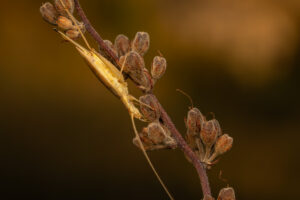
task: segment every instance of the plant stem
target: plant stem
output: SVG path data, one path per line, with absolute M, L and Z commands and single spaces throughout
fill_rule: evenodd
M 153 94 L 152 94 L 156 100 L 159 104 L 160 109 L 161 113 L 161 118 L 163 122 L 168 128 L 181 149 L 192 162 L 193 166 L 195 167 L 200 179 L 200 181 L 203 193 L 203 196 L 207 195 L 211 195 L 211 192 L 208 179 L 204 165 L 201 162 L 197 156 L 187 144 L 185 140 L 184 140 L 182 136 L 176 128 L 174 124 L 167 113 L 159 102 L 155 95 Z M 89 33 L 96 41 L 100 47 L 100 49 L 104 51 L 111 59 L 118 68 L 120 68 L 120 66 L 116 54 L 108 48 L 99 34 L 93 27 L 88 19 L 80 5 L 78 0 L 74 0 L 77 13 L 80 17 L 85 25 L 86 29 Z

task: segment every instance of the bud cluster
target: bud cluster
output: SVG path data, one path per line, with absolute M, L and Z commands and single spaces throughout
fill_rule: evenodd
M 215 119 L 207 120 L 197 108 L 192 108 L 188 113 L 186 121 L 187 133 L 186 138 L 188 144 L 192 149 L 198 156 L 201 161 L 209 165 L 214 161 L 216 157 L 230 150 L 234 139 L 227 134 L 223 134 L 219 122 Z
M 156 121 L 155 122 L 151 122 L 147 127 L 143 128 L 142 132 L 140 133 L 139 134 L 141 140 L 144 146 L 145 150 L 149 150 L 168 149 L 174 149 L 178 146 L 177 145 L 176 141 L 171 137 L 171 133 L 170 132 L 165 126 L 160 123 Z M 133 142 L 136 146 L 140 148 L 138 140 L 138 138 L 134 137 Z
M 44 3 L 40 8 L 40 12 L 44 20 L 49 23 L 56 26 L 61 30 L 65 32 L 66 35 L 73 39 L 76 39 L 80 37 L 80 32 L 78 28 L 83 32 L 85 32 L 85 28 L 83 23 L 81 22 L 76 21 L 76 25 L 73 21 L 69 16 L 66 10 L 68 10 L 72 15 L 74 11 L 74 0 L 54 0 L 54 5 L 49 2 Z
M 122 34 L 118 35 L 115 39 L 114 44 L 108 40 L 104 40 L 108 48 L 117 55 L 119 63 L 121 67 L 121 71 L 126 73 L 134 82 L 138 84 L 139 88 L 145 92 L 148 92 L 153 89 L 155 82 L 162 77 L 166 70 L 167 63 L 165 58 L 161 56 L 155 56 L 152 63 L 151 67 L 151 71 L 149 72 L 145 65 L 144 57 L 143 57 L 148 50 L 150 45 L 150 38 L 148 32 L 137 32 L 135 36 L 132 41 L 126 36 Z M 101 48 L 100 53 L 105 56 L 105 53 Z
M 162 124 L 159 119 L 160 119 L 160 106 L 156 98 L 151 94 L 147 94 L 145 95 L 140 97 L 139 100 L 141 102 L 140 109 L 142 113 L 146 120 L 150 122 L 146 128 L 143 128 L 142 132 L 139 135 L 144 146 L 146 150 L 169 149 L 175 149 L 177 146 L 177 142 L 171 136 L 171 134 L 167 127 Z M 134 144 L 139 147 L 138 140 L 138 138 L 134 138 L 133 141 Z

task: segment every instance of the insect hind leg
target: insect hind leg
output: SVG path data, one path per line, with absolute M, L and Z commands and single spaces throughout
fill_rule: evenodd
M 173 196 L 172 196 L 164 183 L 160 177 L 154 166 L 151 161 L 146 151 L 139 135 L 137 131 L 136 126 L 134 121 L 134 117 L 132 113 L 130 116 L 131 118 L 132 124 L 136 138 L 137 138 L 139 145 L 147 161 L 155 175 L 163 188 L 171 200 L 174 200 Z

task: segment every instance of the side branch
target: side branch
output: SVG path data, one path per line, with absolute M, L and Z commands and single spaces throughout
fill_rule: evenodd
M 169 130 L 181 149 L 185 154 L 191 160 L 193 165 L 197 171 L 197 172 L 199 176 L 203 193 L 204 197 L 206 195 L 211 195 L 211 191 L 207 174 L 205 168 L 196 155 L 187 144 L 185 140 L 184 140 L 182 136 L 176 128 L 174 124 L 167 113 L 166 112 L 157 99 L 155 95 L 153 95 L 156 99 L 160 106 L 161 118 L 163 121 L 164 125 L 166 125 Z
M 181 149 L 192 162 L 193 165 L 196 169 L 199 176 L 203 193 L 203 196 L 207 195 L 211 195 L 211 192 L 208 179 L 206 172 L 206 171 L 203 165 L 196 155 L 188 145 L 179 132 L 170 118 L 155 96 L 156 95 L 153 95 L 158 103 L 160 108 L 159 108 L 161 112 L 161 118 L 163 122 L 168 128 Z M 86 28 L 86 29 L 90 34 L 96 41 L 100 47 L 101 50 L 106 53 L 107 56 L 111 58 L 111 59 L 118 68 L 120 67 L 116 54 L 110 49 L 108 47 L 104 42 L 100 35 L 98 33 L 93 27 L 89 21 L 80 5 L 78 0 L 74 0 L 76 9 L 78 14 L 84 23 Z

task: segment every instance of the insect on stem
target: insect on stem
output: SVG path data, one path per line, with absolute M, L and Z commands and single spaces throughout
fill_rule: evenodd
M 139 143 L 143 153 L 150 166 L 163 188 L 171 200 L 174 199 L 161 179 L 153 165 L 146 151 L 135 126 L 134 117 L 144 122 L 144 118 L 137 107 L 133 104 L 135 100 L 141 104 L 141 102 L 131 95 L 129 93 L 127 83 L 124 78 L 121 72 L 109 61 L 93 49 L 91 48 L 82 32 L 79 27 L 76 20 L 66 7 L 62 0 L 60 0 L 61 3 L 71 19 L 80 33 L 83 39 L 89 50 L 88 50 L 60 31 L 56 31 L 62 36 L 62 38 L 70 42 L 75 46 L 78 51 L 88 64 L 90 68 L 99 80 L 114 94 L 122 101 L 124 105 L 127 109 L 131 118 L 132 123 L 134 131 Z

